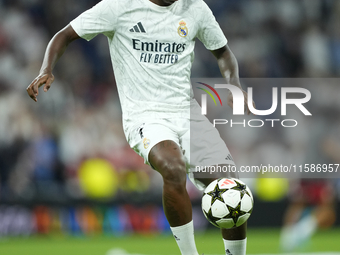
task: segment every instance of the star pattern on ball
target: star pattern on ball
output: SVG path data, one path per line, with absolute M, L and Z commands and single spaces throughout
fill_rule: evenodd
M 243 194 L 248 194 L 250 196 L 249 192 L 246 190 L 246 185 L 242 184 L 243 183 L 238 182 L 235 180 L 234 180 L 237 186 L 236 186 L 231 189 L 237 190 L 241 192 L 241 198 L 245 195 Z
M 221 189 L 223 190 L 219 189 L 219 187 L 220 186 L 216 185 L 213 191 L 206 193 L 209 194 L 212 198 L 211 204 L 212 204 L 217 200 L 218 200 L 224 203 L 224 201 L 222 197 L 221 198 L 221 194 L 226 190 Z
M 222 228 L 231 229 L 235 227 L 244 223 L 249 217 L 253 210 L 253 200 L 251 192 L 248 188 L 246 184 L 241 181 L 234 178 L 229 179 L 227 178 L 222 178 L 215 181 L 214 185 L 209 187 L 209 193 L 206 189 L 204 193 L 204 202 L 202 199 L 202 206 L 203 212 L 205 216 L 211 224 L 217 227 Z M 251 199 L 251 201 L 249 200 L 248 195 Z
M 220 220 L 220 218 L 214 217 L 212 214 L 212 212 L 210 208 L 209 213 L 204 212 L 205 215 L 208 220 L 209 218 L 210 223 L 217 227 L 220 227 L 218 226 L 220 225 L 216 224 L 216 221 Z
M 235 223 L 236 224 L 239 217 L 247 213 L 242 211 L 241 212 L 240 205 L 241 207 L 240 203 L 236 208 L 231 207 L 227 205 L 227 207 L 230 213 L 225 217 L 232 218 Z
M 203 212 L 205 216 L 209 221 L 211 224 L 219 228 L 218 224 L 215 222 L 221 219 L 220 218 L 214 217 L 212 214 L 211 208 L 210 208 L 208 213 L 203 210 Z

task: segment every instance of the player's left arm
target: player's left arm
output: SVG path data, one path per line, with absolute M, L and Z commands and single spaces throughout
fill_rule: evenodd
M 248 107 L 247 100 L 248 102 L 248 96 L 247 92 L 243 90 L 240 82 L 239 75 L 238 63 L 236 58 L 235 56 L 230 49 L 228 45 L 225 45 L 225 46 L 219 49 L 211 51 L 216 58 L 222 75 L 226 80 L 228 84 L 231 84 L 236 86 L 240 88 L 244 94 L 245 110 L 248 115 L 251 113 Z M 233 98 L 231 93 L 229 93 L 228 98 L 228 104 L 232 109 L 233 105 Z M 254 101 L 252 105 L 255 105 Z

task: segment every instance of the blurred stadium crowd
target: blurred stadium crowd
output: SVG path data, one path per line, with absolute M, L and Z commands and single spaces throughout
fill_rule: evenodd
M 99 0 L 0 0 L 0 203 L 18 203 L 82 201 L 95 193 L 96 187 L 86 191 L 79 177 L 79 170 L 84 161 L 94 158 L 101 158 L 111 163 L 119 178 L 115 192 L 109 194 L 109 201 L 125 201 L 148 202 L 161 197 L 161 182 L 157 173 L 152 171 L 127 145 L 122 129 L 120 107 L 105 36 L 99 36 L 90 42 L 78 40 L 70 46 L 55 68 L 55 83 L 47 94 L 41 93 L 36 104 L 27 95 L 25 89 L 39 72 L 44 52 L 50 38 L 79 14 L 96 4 Z M 229 45 L 239 61 L 241 78 L 283 77 L 299 78 L 336 77 L 340 76 L 340 2 L 336 0 L 206 0 L 229 40 Z M 290 151 L 290 155 L 306 153 L 300 157 L 307 157 L 305 147 L 315 146 L 318 152 L 312 155 L 313 160 L 339 163 L 340 139 L 339 135 L 340 123 L 339 89 L 335 86 L 315 89 L 320 100 L 313 101 L 313 109 L 318 112 L 319 119 L 315 123 L 321 124 L 314 129 L 319 135 L 310 135 L 303 140 L 303 133 L 278 135 L 274 129 L 267 129 L 260 133 L 255 133 L 257 137 L 241 142 L 232 135 L 241 132 L 234 129 L 227 137 L 229 146 L 237 162 L 247 163 L 242 158 L 242 154 L 250 158 L 280 157 L 282 150 Z M 192 77 L 221 77 L 216 62 L 211 53 L 198 41 L 195 53 L 195 60 L 192 71 Z M 196 199 L 200 195 L 190 186 L 190 194 Z M 301 140 L 309 144 L 301 147 Z M 296 141 L 294 147 L 289 143 Z

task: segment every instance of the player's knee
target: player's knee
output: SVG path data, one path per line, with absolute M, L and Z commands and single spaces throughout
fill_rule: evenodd
M 185 185 L 186 181 L 186 168 L 184 160 L 180 159 L 173 159 L 171 160 L 167 160 L 163 161 L 160 167 L 160 171 L 162 175 L 164 182 L 169 183 L 171 183 L 177 186 L 178 185 L 182 186 Z

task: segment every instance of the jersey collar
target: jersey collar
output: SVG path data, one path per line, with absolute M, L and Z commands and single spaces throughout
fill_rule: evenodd
M 144 0 L 150 8 L 155 10 L 165 12 L 170 10 L 174 8 L 178 2 L 179 1 L 177 1 L 172 4 L 168 6 L 160 6 L 154 3 L 149 0 Z

